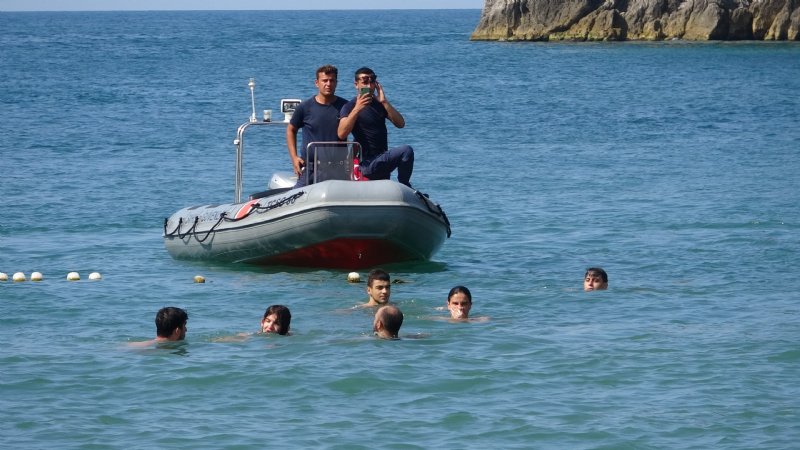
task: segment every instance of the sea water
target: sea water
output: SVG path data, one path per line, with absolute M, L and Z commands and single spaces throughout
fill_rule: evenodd
M 468 41 L 481 11 L 0 13 L 0 272 L 43 272 L 43 282 L 0 283 L 0 446 L 6 448 L 655 448 L 794 448 L 800 438 L 800 315 L 796 273 L 800 262 L 800 46 L 796 43 L 516 43 Z M 372 338 L 372 311 L 351 309 L 366 299 L 364 283 L 348 283 L 346 271 L 194 263 L 171 260 L 162 243 L 163 219 L 183 206 L 233 201 L 235 128 L 251 116 L 249 78 L 255 78 L 256 110 L 277 109 L 281 98 L 307 98 L 314 93 L 314 70 L 325 63 L 340 67 L 338 95 L 353 97 L 352 73 L 361 65 L 374 68 L 390 102 L 406 117 L 407 128 L 390 130 L 390 144 L 410 144 L 417 150 L 413 184 L 443 206 L 454 232 L 431 262 L 387 266 L 394 280 L 391 299 L 406 313 L 399 342 Z M 282 134 L 248 144 L 245 157 L 245 193 L 263 190 L 272 171 L 291 169 Z M 136 351 L 126 344 L 155 337 L 154 313 L 167 304 L 184 308 L 191 314 L 185 343 Z M 256 330 L 265 308 L 277 302 L 291 307 L 293 337 L 255 337 L 240 343 L 216 342 L 219 337 Z M 467 284 L 474 296 L 473 315 L 490 317 L 486 323 L 452 323 L 441 319 L 448 289 Z M 584 270 L 599 265 L 609 273 L 609 291 L 586 293 L 581 289 Z M 81 273 L 80 282 L 65 281 L 70 271 Z M 103 274 L 100 282 L 87 280 L 93 270 Z

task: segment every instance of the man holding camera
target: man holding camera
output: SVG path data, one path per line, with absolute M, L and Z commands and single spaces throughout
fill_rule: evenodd
M 364 177 L 372 180 L 389 179 L 392 171 L 397 168 L 397 177 L 399 182 L 411 187 L 410 180 L 413 171 L 414 149 L 407 145 L 388 149 L 388 134 L 386 124 L 387 118 L 397 128 L 405 127 L 405 119 L 387 100 L 382 85 L 377 82 L 376 74 L 370 68 L 362 67 L 355 72 L 356 97 L 348 102 L 341 110 L 338 128 L 338 136 L 340 140 L 346 140 L 351 131 L 355 141 L 361 145 L 362 151 L 360 169 Z

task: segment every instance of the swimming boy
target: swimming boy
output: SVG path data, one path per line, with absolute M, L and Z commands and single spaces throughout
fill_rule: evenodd
M 369 298 L 368 302 L 358 306 L 363 307 L 369 307 L 385 305 L 390 302 L 391 286 L 390 275 L 385 271 L 381 269 L 373 269 L 368 276 L 366 291 Z
M 188 313 L 183 309 L 175 307 L 164 307 L 158 311 L 155 318 L 156 330 L 157 334 L 156 338 L 148 341 L 131 343 L 130 345 L 136 347 L 146 347 L 153 344 L 163 342 L 184 340 L 187 331 Z
M 584 278 L 584 291 L 605 290 L 608 288 L 608 277 L 606 272 L 602 268 L 596 267 L 587 268 Z

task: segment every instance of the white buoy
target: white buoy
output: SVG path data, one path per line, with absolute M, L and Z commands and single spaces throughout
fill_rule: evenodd
M 201 275 L 196 275 L 194 278 L 194 282 L 197 283 L 205 283 L 205 278 Z
M 89 280 L 93 280 L 94 281 L 103 279 L 100 273 L 96 272 L 92 272 L 89 276 Z
M 17 272 L 13 274 L 12 279 L 15 282 L 21 282 L 26 281 L 26 277 L 24 273 L 20 272 Z
M 8 281 L 8 275 L 6 273 L 0 272 L 0 282 L 3 282 Z
M 69 281 L 76 281 L 80 280 L 80 276 L 78 272 L 70 272 L 69 274 L 68 272 L 67 279 Z
M 42 273 L 38 272 L 33 272 L 32 274 L 31 272 L 30 280 L 33 281 L 42 281 L 43 277 Z
M 356 283 L 360 282 L 360 274 L 357 272 L 352 272 L 348 274 L 348 282 L 352 283 Z

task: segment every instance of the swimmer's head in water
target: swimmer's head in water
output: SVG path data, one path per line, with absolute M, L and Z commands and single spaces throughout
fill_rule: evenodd
M 380 269 L 376 269 L 370 272 L 367 283 L 367 292 L 371 303 L 381 304 L 385 304 L 389 302 L 391 293 L 391 286 L 390 277 L 388 273 Z
M 377 336 L 386 339 L 397 339 L 404 317 L 402 312 L 396 306 L 390 305 L 382 306 L 376 311 L 373 326 L 373 330 Z
M 261 322 L 261 333 L 273 333 L 281 335 L 285 335 L 289 333 L 290 330 L 291 314 L 288 308 L 282 305 L 271 305 L 267 309 Z
M 169 340 L 181 340 L 185 339 L 187 329 L 188 313 L 183 309 L 175 307 L 164 307 L 158 311 L 155 320 L 157 331 L 157 337 Z
M 587 269 L 584 278 L 584 291 L 605 290 L 608 288 L 608 277 L 605 271 L 601 268 L 594 267 Z
M 469 289 L 464 286 L 456 286 L 450 290 L 447 300 L 447 306 L 452 319 L 467 319 L 472 305 L 472 298 Z

